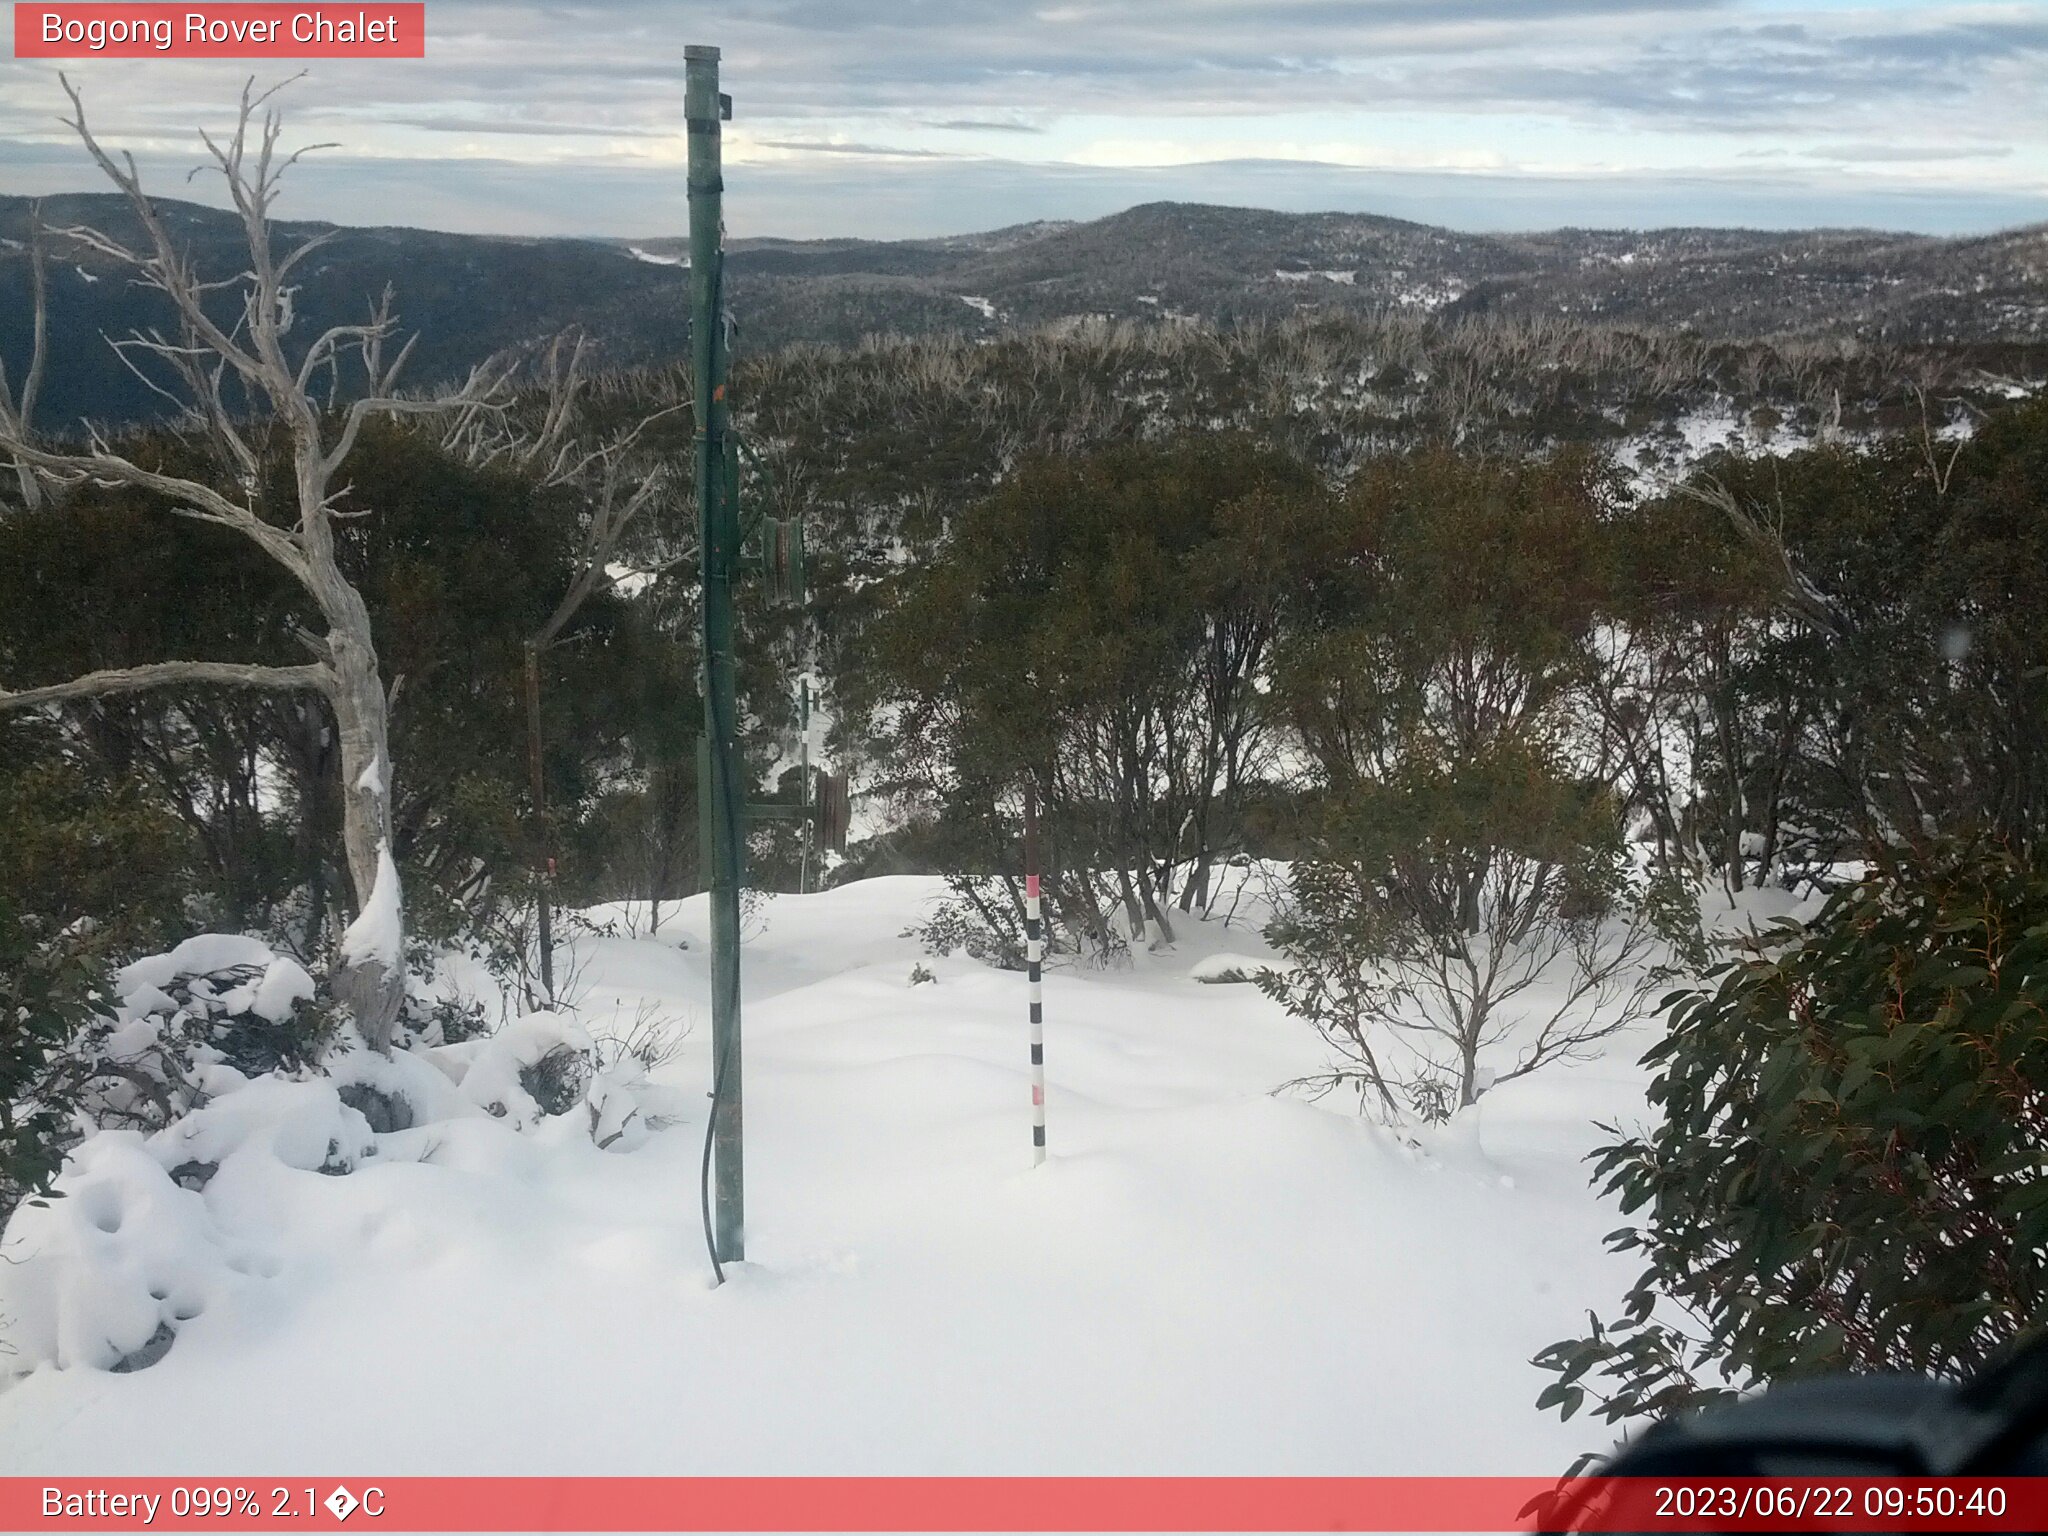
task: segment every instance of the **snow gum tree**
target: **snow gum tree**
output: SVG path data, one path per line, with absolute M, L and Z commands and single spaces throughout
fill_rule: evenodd
M 1276 656 L 1270 702 L 1300 748 L 1295 812 L 1301 840 L 1290 906 L 1268 932 L 1296 965 L 1260 983 L 1326 1034 L 1345 1060 L 1333 1077 L 1397 1114 L 1397 1094 L 1431 1120 L 1473 1103 L 1487 1085 L 1575 1055 L 1642 1012 L 1650 982 L 1640 965 L 1652 934 L 1626 855 L 1622 807 L 1599 763 L 1586 696 L 1588 645 L 1608 600 L 1615 501 L 1596 462 L 1573 454 L 1525 465 L 1434 449 L 1369 465 L 1347 489 L 1328 550 Z
M 317 693 L 332 711 L 341 765 L 343 842 L 358 915 L 343 939 L 334 988 L 373 1047 L 387 1051 L 403 997 L 401 899 L 392 849 L 392 787 L 388 696 L 364 599 L 337 561 L 336 520 L 369 510 L 349 505 L 344 471 L 365 422 L 384 415 L 497 410 L 509 369 L 496 361 L 477 368 L 460 389 L 428 398 L 397 393 L 411 342 L 385 356 L 397 326 L 388 291 L 362 324 L 335 325 L 300 346 L 293 342 L 292 274 L 333 237 L 319 233 L 277 253 L 270 214 L 285 172 L 306 150 L 280 155 L 281 120 L 267 93 L 244 89 L 233 133 L 223 141 L 201 134 L 243 226 L 250 266 L 238 276 L 212 281 L 198 273 L 142 185 L 131 155 L 110 155 L 89 128 L 79 92 L 64 80 L 74 113 L 65 120 L 122 197 L 135 232 L 125 237 L 83 225 L 52 233 L 113 263 L 168 302 L 178 331 L 137 333 L 113 342 L 123 361 L 181 407 L 187 432 L 207 439 L 228 472 L 212 482 L 143 462 L 93 435 L 84 447 L 31 443 L 19 410 L 0 416 L 0 449 L 49 496 L 86 481 L 130 486 L 161 495 L 176 513 L 232 529 L 250 540 L 303 590 L 322 625 L 296 634 L 312 659 L 292 667 L 185 659 L 92 672 L 57 683 L 0 690 L 0 711 L 192 684 Z M 280 438 L 289 446 L 291 499 L 265 495 L 264 456 Z M 224 321 L 220 294 L 239 290 L 239 311 Z M 328 400 L 346 391 L 350 402 L 336 409 L 319 403 L 322 385 Z
M 1268 749 L 1257 690 L 1301 556 L 1327 497 L 1312 473 L 1294 460 L 1239 437 L 1117 447 L 1076 459 L 1036 458 L 957 518 L 938 556 L 890 583 L 887 606 L 867 637 L 866 667 L 847 692 L 881 721 L 882 758 L 895 783 L 938 807 L 944 827 L 963 833 L 958 863 L 1003 869 L 1002 814 L 1034 783 L 1050 829 L 1047 887 L 1056 933 L 1108 955 L 1124 933 L 1171 945 L 1177 915 L 1207 901 L 1213 870 L 1243 845 L 1247 809 Z M 989 896 L 961 886 L 989 926 L 1002 928 L 1015 893 Z

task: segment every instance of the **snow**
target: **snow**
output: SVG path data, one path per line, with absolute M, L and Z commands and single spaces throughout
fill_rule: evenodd
M 1270 956 L 1252 956 L 1225 950 L 1205 956 L 1190 967 L 1187 973 L 1190 979 L 1205 983 L 1227 983 L 1250 982 L 1261 972 L 1282 967 Z
M 1691 406 L 1661 427 L 1623 439 L 1614 450 L 1616 463 L 1626 474 L 1636 495 L 1663 495 L 1694 464 L 1717 448 L 1734 448 L 1751 455 L 1789 456 L 1813 445 L 1813 436 L 1786 422 L 1766 432 L 1725 396 Z
M 1402 306 L 1427 310 L 1434 310 L 1455 302 L 1463 296 L 1466 290 L 1462 284 L 1452 279 L 1438 282 L 1427 282 L 1405 288 L 1394 295 L 1395 301 Z
M 998 318 L 996 305 L 988 298 L 976 296 L 960 295 L 962 302 L 975 309 L 987 319 L 992 321 Z
M 355 786 L 358 790 L 380 797 L 388 793 L 383 754 L 379 753 L 374 755 L 358 777 Z
M 1273 274 L 1276 279 L 1288 282 L 1307 282 L 1317 278 L 1342 285 L 1355 285 L 1356 271 L 1347 269 L 1317 270 L 1298 270 L 1276 269 Z
M 382 963 L 388 970 L 397 968 L 402 959 L 402 935 L 399 879 L 387 841 L 379 845 L 378 870 L 370 898 L 343 936 L 340 953 L 344 964 Z
M 462 1072 L 447 1070 L 437 1057 L 440 1052 L 456 1053 L 465 1064 L 488 1043 L 480 1040 L 416 1053 L 397 1052 L 388 1058 L 364 1048 L 359 1041 L 348 1041 L 321 1064 L 338 1087 L 360 1085 L 393 1099 L 404 1100 L 416 1125 L 478 1117 L 486 1112 L 458 1090 Z
M 270 1077 L 252 1080 L 216 1098 L 149 1139 L 149 1150 L 168 1173 L 188 1163 L 219 1164 L 224 1175 L 233 1159 L 272 1159 L 288 1168 L 317 1172 L 349 1172 L 377 1153 L 375 1138 L 362 1114 L 342 1103 L 335 1083 L 325 1080 L 297 1081 Z
M 631 258 L 648 263 L 669 266 L 688 267 L 690 263 L 686 255 L 667 255 L 648 251 L 636 246 L 629 246 L 628 251 Z
M 623 597 L 632 598 L 651 586 L 658 578 L 656 573 L 642 570 L 622 562 L 613 562 L 606 565 L 606 573 L 613 589 Z
M 311 978 L 296 961 L 288 957 L 278 957 L 272 961 L 247 1004 L 248 1009 L 275 1023 L 281 1023 L 290 1018 L 297 1002 L 313 997 L 315 989 Z
M 256 1261 L 224 1238 L 209 1202 L 174 1183 L 137 1132 L 115 1131 L 100 1133 L 75 1153 L 62 1198 L 20 1209 L 8 1226 L 7 1265 L 0 1267 L 0 1306 L 4 1306 L 12 1356 L 0 1358 L 0 1368 L 50 1361 L 72 1370 L 40 1377 L 82 1383 L 108 1380 L 95 1375 L 141 1347 L 167 1322 L 187 1327 L 237 1286 Z M 21 1398 L 12 1393 L 0 1398 L 0 1417 L 11 1418 Z
M 1044 982 L 1050 1160 L 1032 1168 L 1025 977 L 928 955 L 903 934 L 943 891 L 938 881 L 902 876 L 773 902 L 746 955 L 747 1260 L 711 1289 L 695 1193 L 710 1067 L 709 1029 L 693 1027 L 651 1079 L 617 1063 L 605 1092 L 657 1092 L 636 1131 L 600 1150 L 585 1112 L 525 1122 L 484 1111 L 473 1082 L 554 1044 L 615 1036 L 647 1008 L 692 1026 L 708 1012 L 706 909 L 702 897 L 675 906 L 657 938 L 573 936 L 579 1013 L 523 1019 L 490 1041 L 386 1061 L 345 1053 L 337 1073 L 405 1082 L 429 1123 L 378 1135 L 332 1096 L 332 1080 L 233 1082 L 174 1141 L 103 1132 L 73 1159 L 66 1198 L 21 1214 L 7 1234 L 0 1300 L 28 1373 L 0 1393 L 0 1474 L 240 1476 L 319 1463 L 406 1474 L 1548 1474 L 1609 1439 L 1602 1428 L 1537 1412 L 1533 1352 L 1615 1309 L 1637 1266 L 1600 1246 L 1617 1212 L 1589 1190 L 1582 1155 L 1603 1138 L 1591 1122 L 1643 1120 L 1640 1029 L 1596 1061 L 1502 1084 L 1444 1129 L 1395 1136 L 1334 1095 L 1317 1103 L 1275 1089 L 1326 1064 L 1322 1042 L 1250 985 L 1191 985 L 1190 971 L 1272 961 L 1254 926 L 1177 916 L 1180 944 L 1107 971 L 1065 962 Z M 170 1319 L 179 1331 L 161 1362 L 128 1375 L 100 1371 Z M 197 1193 L 169 1180 L 169 1159 L 203 1150 L 221 1167 Z M 345 1177 L 309 1169 L 322 1133 L 354 1162 Z
M 243 967 L 268 967 L 276 957 L 264 942 L 239 935 L 204 934 L 185 940 L 168 953 L 145 958 L 117 971 L 114 980 L 114 994 L 125 1001 L 139 999 L 165 988 L 182 978 L 207 975 Z
M 491 1038 L 473 1055 L 458 1081 L 464 1097 L 497 1118 L 505 1119 L 515 1129 L 524 1129 L 541 1121 L 541 1108 L 522 1084 L 520 1074 L 558 1049 L 587 1052 L 595 1049 L 593 1041 L 574 1020 L 559 1012 L 541 1011 L 520 1017 Z

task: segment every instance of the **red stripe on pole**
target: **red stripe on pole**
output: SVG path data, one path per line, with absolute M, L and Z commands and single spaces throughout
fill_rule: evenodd
M 426 5 L 419 0 L 372 0 L 368 3 L 206 3 L 193 4 L 15 3 L 13 11 L 16 58 L 183 58 L 218 57 L 323 58 L 335 57 L 424 58 Z
M 1587 1531 L 2036 1531 L 2048 1528 L 2048 1479 L 1584 1478 L 1565 1485 L 1548 1478 L 1472 1477 L 1306 1478 L 1208 1477 L 1184 1478 L 404 1478 L 291 1476 L 229 1479 L 106 1478 L 0 1478 L 0 1530 L 272 1531 L 293 1529 L 759 1532 L 1308 1531 L 1506 1532 L 1538 1528 L 1524 1508 L 1563 1489 L 1592 1512 L 1572 1528 Z
M 1040 896 L 1040 878 L 1036 873 L 1026 875 L 1026 894 L 1028 899 L 1037 900 Z

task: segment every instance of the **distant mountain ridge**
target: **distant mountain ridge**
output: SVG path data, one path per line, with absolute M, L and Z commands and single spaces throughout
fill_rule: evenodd
M 1706 336 L 1830 335 L 1896 344 L 2030 342 L 2048 340 L 2048 224 L 1963 240 L 1859 230 L 1566 230 L 1514 235 L 1473 234 L 1373 215 L 1292 213 L 1156 202 L 1091 222 L 1041 222 L 970 235 L 906 241 L 734 239 L 728 255 L 728 299 L 749 351 L 802 342 L 848 344 L 872 333 L 991 332 L 1091 316 L 1160 323 L 1271 320 L 1311 307 L 1530 317 L 1690 330 Z M 682 356 L 687 324 L 686 242 L 671 237 L 626 241 L 465 236 L 405 228 L 349 228 L 303 267 L 294 307 L 308 328 L 360 317 L 389 281 L 407 329 L 420 332 L 415 382 L 448 377 L 496 349 L 580 325 L 592 332 L 607 363 L 626 366 Z M 151 416 L 160 405 L 100 339 L 165 321 L 155 297 L 124 283 L 105 257 L 57 247 L 50 262 L 53 353 L 40 421 L 51 428 L 86 417 L 113 422 Z M 0 354 L 17 377 L 29 343 L 28 200 L 0 196 Z M 220 276 L 238 269 L 239 226 L 227 213 L 166 199 L 158 206 L 204 270 Z M 98 223 L 119 236 L 133 231 L 125 210 L 112 194 L 45 198 L 47 223 Z M 285 222 L 280 241 L 337 226 Z

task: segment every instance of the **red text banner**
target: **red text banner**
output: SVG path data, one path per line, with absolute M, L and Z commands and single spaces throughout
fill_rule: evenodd
M 1527 1531 L 1645 1532 L 2048 1531 L 2048 1479 L 1680 1478 L 1274 1478 L 1240 1477 L 407 1478 L 291 1476 L 214 1480 L 150 1478 L 0 1478 L 0 1531 L 407 1531 L 1054 1532 Z
M 361 3 L 295 5 L 258 3 L 164 4 L 13 4 L 14 47 L 17 58 L 423 58 L 425 54 L 425 3 Z

